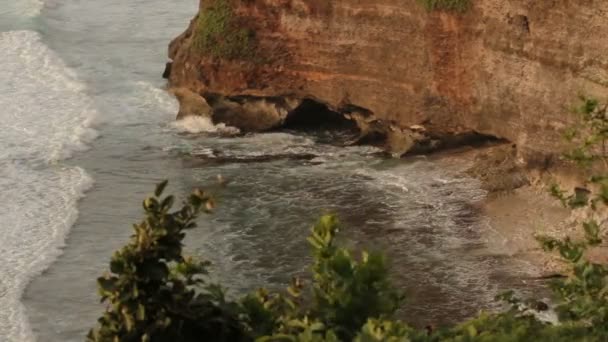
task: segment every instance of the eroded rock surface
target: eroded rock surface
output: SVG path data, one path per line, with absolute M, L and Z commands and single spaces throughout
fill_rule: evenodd
M 217 123 L 223 123 L 229 126 L 236 127 L 245 132 L 258 132 L 267 131 L 281 126 L 285 121 L 289 112 L 293 111 L 299 105 L 300 101 L 280 98 L 256 98 L 252 97 L 230 98 L 221 97 L 213 102 L 213 121 Z
M 538 159 L 539 154 L 550 154 L 560 150 L 561 137 L 558 131 L 572 119 L 567 112 L 580 92 L 601 97 L 608 93 L 608 2 L 603 0 L 565 1 L 493 0 L 475 0 L 472 8 L 461 14 L 437 11 L 428 13 L 416 0 L 258 0 L 213 0 L 229 2 L 240 24 L 255 33 L 255 53 L 236 59 L 222 58 L 196 48 L 193 44 L 197 20 L 193 20 L 189 28 L 171 43 L 169 54 L 173 62 L 170 83 L 171 87 L 184 87 L 200 94 L 211 92 L 228 96 L 243 95 L 313 99 L 338 112 L 348 113 L 354 107 L 367 110 L 367 129 L 394 135 L 396 131 L 406 133 L 387 138 L 393 150 L 400 154 L 410 144 L 411 127 L 421 125 L 432 136 L 456 136 L 462 133 L 477 133 L 506 139 L 515 144 L 523 159 Z M 205 0 L 200 7 L 213 6 L 213 1 Z
M 178 100 L 180 106 L 178 114 L 176 119 L 179 120 L 183 119 L 189 116 L 196 116 L 211 117 L 212 109 L 207 102 L 204 97 L 188 89 L 188 88 L 181 87 L 179 88 L 174 88 L 170 91 Z

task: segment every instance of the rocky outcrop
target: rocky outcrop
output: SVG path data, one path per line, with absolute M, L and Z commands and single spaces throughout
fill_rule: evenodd
M 207 94 L 204 96 L 183 87 L 170 88 L 170 93 L 176 97 L 180 105 L 176 120 L 181 120 L 190 116 L 199 116 L 211 118 L 214 123 L 222 123 L 228 126 L 237 128 L 246 132 L 257 132 L 270 130 L 281 126 L 286 119 L 288 114 L 299 106 L 300 101 L 281 98 L 226 97 L 217 94 L 213 95 Z
M 210 117 L 211 115 L 212 109 L 207 102 L 204 97 L 186 88 L 181 87 L 179 88 L 172 88 L 170 92 L 172 94 L 177 98 L 180 105 L 176 120 L 180 120 L 190 116 L 197 116 Z
M 214 99 L 213 103 L 213 121 L 216 123 L 223 123 L 229 126 L 235 127 L 245 132 L 256 132 L 267 131 L 282 126 L 287 117 L 288 113 L 292 111 L 298 107 L 300 101 L 281 98 L 258 98 L 246 96 L 240 97 L 227 98 L 223 97 Z
M 601 97 L 608 93 L 608 47 L 605 38 L 608 33 L 608 2 L 601 0 L 510 1 L 494 0 L 476 0 L 465 13 L 428 12 L 415 0 L 258 0 L 207 0 L 201 3 L 202 12 L 220 2 L 228 2 L 239 24 L 254 33 L 254 53 L 241 54 L 236 58 L 225 58 L 200 49 L 194 43 L 201 29 L 196 18 L 187 30 L 171 43 L 169 54 L 173 62 L 169 82 L 172 87 L 185 87 L 199 94 L 214 93 L 232 96 L 282 97 L 315 100 L 340 113 L 364 112 L 369 131 L 383 134 L 402 148 L 394 148 L 398 152 L 409 149 L 413 126 L 421 127 L 432 136 L 453 136 L 476 133 L 503 138 L 517 145 L 519 158 L 534 160 L 560 149 L 560 130 L 569 122 L 568 109 L 580 92 Z

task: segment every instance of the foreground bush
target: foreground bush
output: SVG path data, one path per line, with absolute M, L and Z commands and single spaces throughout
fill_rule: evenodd
M 227 300 L 221 288 L 206 281 L 208 263 L 183 257 L 182 243 L 186 230 L 196 227 L 194 221 L 200 212 L 212 209 L 211 200 L 199 191 L 193 193 L 181 209 L 170 212 L 174 197 L 160 198 L 164 182 L 154 196 L 143 201 L 146 217 L 140 224 L 134 226 L 135 233 L 127 246 L 115 253 L 110 264 L 111 273 L 98 279 L 100 296 L 108 306 L 97 327 L 88 334 L 88 341 L 383 341 L 599 341 L 608 339 L 607 266 L 589 263 L 582 258 L 584 249 L 599 242 L 596 227 L 587 228 L 587 240 L 580 242 L 544 238 L 545 247 L 557 249 L 572 266 L 572 275 L 568 280 L 556 282 L 553 287 L 560 304 L 558 308 L 563 324 L 556 326 L 541 322 L 520 310 L 524 304 L 510 296 L 504 296 L 515 305 L 507 313 L 486 314 L 453 328 L 432 332 L 415 330 L 402 322 L 394 320 L 393 316 L 403 297 L 390 285 L 384 256 L 374 253 L 362 253 L 357 259 L 347 250 L 335 245 L 339 224 L 334 216 L 325 216 L 313 227 L 309 241 L 314 258 L 312 284 L 306 286 L 296 278 L 285 293 L 271 293 L 262 289 L 237 301 Z
M 578 188 L 571 194 L 553 186 L 552 193 L 567 206 L 577 210 L 588 209 L 581 223 L 585 235 L 582 240 L 538 237 L 546 251 L 557 251 L 570 268 L 568 279 L 555 281 L 552 285 L 560 324 L 554 325 L 540 321 L 528 310 L 538 306 L 535 300 L 521 301 L 509 293 L 500 297 L 511 305 L 511 309 L 503 313 L 483 315 L 454 327 L 430 331 L 419 331 L 393 318 L 404 297 L 390 285 L 386 262 L 382 254 L 364 252 L 357 256 L 336 244 L 335 239 L 341 225 L 334 216 L 325 216 L 314 226 L 308 239 L 313 257 L 311 285 L 295 278 L 284 293 L 270 293 L 263 288 L 236 301 L 226 299 L 221 286 L 209 283 L 206 277 L 209 263 L 184 257 L 182 247 L 186 231 L 196 227 L 195 221 L 199 214 L 213 210 L 213 200 L 202 191 L 196 190 L 179 209 L 172 211 L 174 200 L 173 196 L 161 197 L 167 182 L 160 183 L 153 196 L 144 201 L 145 219 L 134 227 L 130 242 L 113 256 L 110 265 L 110 273 L 98 279 L 99 292 L 107 307 L 96 328 L 89 333 L 87 340 L 99 342 L 138 341 L 338 341 L 375 342 L 384 341 L 608 341 L 608 266 L 591 262 L 585 257 L 588 250 L 602 243 L 602 227 L 608 203 L 608 174 L 601 173 L 589 178 L 589 188 Z M 606 110 L 595 101 L 586 99 L 582 111 L 585 134 L 570 134 L 572 140 L 579 144 L 568 157 L 587 165 L 595 161 L 606 162 L 605 140 L 608 136 Z

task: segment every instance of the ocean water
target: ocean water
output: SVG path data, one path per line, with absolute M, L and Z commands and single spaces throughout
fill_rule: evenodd
M 86 143 L 95 137 L 95 131 L 88 127 L 96 112 L 88 99 L 82 93 L 84 86 L 55 53 L 45 46 L 39 33 L 27 30 L 0 32 L 0 45 L 4 51 L 0 57 L 0 72 L 4 76 L 0 86 L 0 119 L 3 123 L 0 133 L 0 187 L 4 200 L 0 212 L 3 239 L 0 248 L 0 304 L 3 308 L 0 313 L 0 330 L 5 339 L 32 338 L 20 297 L 28 281 L 47 267 L 57 254 L 78 214 L 76 204 L 93 181 L 81 167 L 66 165 L 62 161 L 74 152 L 86 149 Z M 25 14 L 36 13 L 35 9 L 17 8 L 16 12 Z
M 0 341 L 81 341 L 103 310 L 96 293 L 95 279 L 105 271 L 111 254 L 128 239 L 131 224 L 141 218 L 140 202 L 160 180 L 170 179 L 170 192 L 183 197 L 194 187 L 213 188 L 219 203 L 217 213 L 201 218 L 200 227 L 187 236 L 188 253 L 213 261 L 212 275 L 236 295 L 264 285 L 282 289 L 292 276 L 304 274 L 309 260 L 305 237 L 317 217 L 326 212 L 338 213 L 343 223 L 343 243 L 354 248 L 383 249 L 391 257 L 396 283 L 411 297 L 400 315 L 419 325 L 453 322 L 475 314 L 479 310 L 497 308 L 493 298 L 501 289 L 520 286 L 518 279 L 530 269 L 486 248 L 482 232 L 488 225 L 475 206 L 486 196 L 476 181 L 459 175 L 460 165 L 449 166 L 422 158 L 403 160 L 384 159 L 374 147 L 337 147 L 325 142 L 337 132 L 280 132 L 234 136 L 231 128 L 196 119 L 175 124 L 176 102 L 165 90 L 161 77 L 169 41 L 183 31 L 198 7 L 198 1 L 0 0 L 0 156 L 0 193 L 4 199 L 0 208 L 0 306 Z M 213 187 L 218 174 L 231 181 L 224 190 Z

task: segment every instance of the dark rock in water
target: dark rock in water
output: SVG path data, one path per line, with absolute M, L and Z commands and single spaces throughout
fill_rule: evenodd
M 534 309 L 538 311 L 545 311 L 549 310 L 549 305 L 541 301 L 536 301 L 534 304 L 533 309 Z
M 165 79 L 169 79 L 169 78 L 171 74 L 173 62 L 167 62 L 165 68 L 164 73 L 163 71 L 162 77 Z
M 532 279 L 539 280 L 547 280 L 562 279 L 567 278 L 567 276 L 563 274 L 555 273 L 553 274 L 549 274 L 536 277 L 535 277 Z
M 199 154 L 192 155 L 193 159 L 187 161 L 187 167 L 195 168 L 211 164 L 248 163 L 253 163 L 270 162 L 278 160 L 293 160 L 310 161 L 317 157 L 317 155 L 310 153 L 298 153 L 292 154 L 286 153 L 262 155 L 227 155 L 215 150 L 211 153 Z
M 305 154 L 274 154 L 254 156 L 238 156 L 218 155 L 214 157 L 204 157 L 204 159 L 211 160 L 220 163 L 246 163 L 267 162 L 284 159 L 295 160 L 310 160 L 314 159 L 317 155 L 304 153 Z

